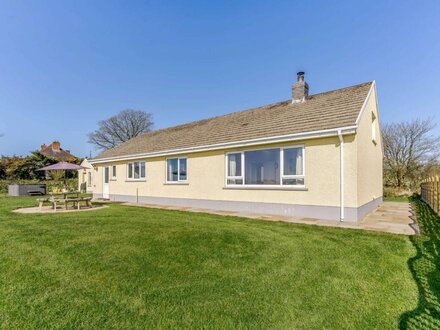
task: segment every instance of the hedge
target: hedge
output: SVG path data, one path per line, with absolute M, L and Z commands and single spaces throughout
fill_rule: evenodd
M 7 180 L 0 180 L 0 193 L 8 193 L 8 185 L 13 184 L 46 184 L 47 188 L 47 192 L 51 192 L 52 191 L 54 187 L 62 188 L 64 184 L 63 180 L 58 181 L 52 180 L 45 180 L 41 181 L 35 180 L 12 180 L 5 179 Z M 69 190 L 77 190 L 78 188 L 78 181 L 77 177 L 72 179 L 66 179 L 66 184 Z

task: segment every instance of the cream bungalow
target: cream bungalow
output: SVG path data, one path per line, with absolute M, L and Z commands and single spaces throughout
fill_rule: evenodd
M 117 201 L 193 207 L 208 209 L 233 211 L 241 213 L 257 213 L 318 218 L 335 220 L 358 221 L 382 202 L 382 146 L 375 83 L 371 82 L 318 94 L 308 96 L 308 85 L 304 80 L 304 73 L 299 71 L 297 80 L 292 89 L 292 99 L 256 108 L 146 133 L 101 154 L 88 161 L 95 167 L 90 172 L 94 198 L 102 198 Z

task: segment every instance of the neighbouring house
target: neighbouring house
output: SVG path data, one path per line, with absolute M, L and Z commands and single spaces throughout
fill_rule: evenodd
M 91 193 L 93 193 L 93 173 L 94 169 L 87 158 L 84 158 L 80 165 L 85 168 L 81 170 L 78 170 L 78 190 L 82 192 Z
M 102 198 L 118 201 L 192 207 L 204 209 L 223 210 L 241 213 L 257 213 L 339 220 L 358 221 L 382 202 L 382 165 L 383 153 L 375 81 L 309 96 L 309 85 L 304 81 L 304 72 L 300 72 L 292 88 L 292 99 L 260 107 L 146 133 L 88 160 L 94 169 L 90 171 L 94 198 Z
M 78 158 L 70 153 L 70 150 L 65 150 L 61 148 L 61 145 L 59 141 L 53 141 L 52 143 L 47 146 L 46 144 L 42 144 L 41 147 L 40 151 L 42 155 L 56 159 L 60 161 L 64 161 L 69 162 L 78 160 Z

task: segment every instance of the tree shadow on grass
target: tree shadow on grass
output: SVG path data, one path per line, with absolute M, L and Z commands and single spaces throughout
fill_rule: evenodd
M 411 236 L 410 239 L 417 252 L 416 256 L 408 260 L 408 266 L 418 287 L 418 305 L 414 310 L 406 312 L 401 315 L 399 325 L 401 329 L 440 329 L 440 217 L 425 203 L 417 198 L 412 198 L 411 201 L 416 212 L 421 234 L 417 236 Z

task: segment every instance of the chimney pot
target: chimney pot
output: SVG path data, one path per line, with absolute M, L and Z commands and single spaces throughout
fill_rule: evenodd
M 301 71 L 297 72 L 297 82 L 294 83 L 292 87 L 292 103 L 296 103 L 305 102 L 308 96 L 309 85 L 305 82 L 304 77 L 305 72 Z

